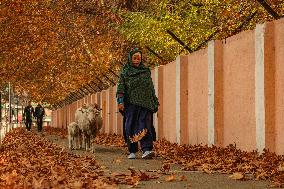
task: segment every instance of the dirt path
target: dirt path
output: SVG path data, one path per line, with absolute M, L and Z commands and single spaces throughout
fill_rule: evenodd
M 190 172 L 182 171 L 178 165 L 172 167 L 170 171 L 171 173 L 176 175 L 177 181 L 170 182 L 164 181 L 170 175 L 161 175 L 159 179 L 139 183 L 137 188 L 158 189 L 177 189 L 181 188 L 200 189 L 259 189 L 268 188 L 269 182 L 261 181 L 247 180 L 249 181 L 236 181 L 229 178 L 228 175 L 214 174 L 207 174 L 199 172 Z M 109 174 L 118 173 L 126 173 L 129 167 L 133 167 L 136 170 L 147 170 L 156 171 L 162 168 L 162 159 L 159 158 L 151 160 L 144 160 L 140 158 L 142 154 L 138 154 L 138 158 L 134 160 L 127 160 L 127 153 L 125 149 L 121 148 L 105 146 L 100 145 L 96 145 L 95 158 L 98 162 Z M 63 139 L 57 136 L 51 135 L 45 135 L 46 138 L 55 143 L 63 147 L 68 148 L 68 144 L 67 139 Z M 85 152 L 81 150 L 74 150 L 71 152 L 82 156 L 87 155 L 92 155 L 91 153 Z M 179 181 L 181 176 L 185 176 L 187 179 L 187 181 Z M 120 185 L 119 188 L 129 188 L 129 186 L 124 185 Z

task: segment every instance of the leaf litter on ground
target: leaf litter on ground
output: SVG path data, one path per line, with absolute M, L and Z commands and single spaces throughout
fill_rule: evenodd
M 104 172 L 107 172 L 106 167 L 98 165 L 95 159 L 90 156 L 80 156 L 72 154 L 67 150 L 55 144 L 35 133 L 27 131 L 23 128 L 18 128 L 13 130 L 6 135 L 1 148 L 2 150 L 0 154 L 0 188 L 52 188 L 117 188 L 119 184 L 126 184 L 134 187 L 138 185 L 140 181 L 146 181 L 159 178 L 157 175 L 151 175 L 141 170 L 137 171 L 130 167 L 128 173 L 114 173 L 110 176 L 106 176 Z M 52 135 L 56 135 L 66 139 L 66 132 L 61 129 L 45 128 L 45 134 Z M 117 158 L 113 162 L 118 163 L 122 163 L 122 158 Z
M 248 179 L 249 175 L 256 180 L 269 180 L 272 182 L 271 187 L 284 187 L 284 155 L 278 155 L 265 149 L 261 155 L 256 151 L 248 152 L 237 149 L 235 145 L 229 145 L 224 148 L 224 147 L 201 145 L 179 145 L 175 143 L 171 143 L 163 139 L 155 142 L 154 149 L 157 157 L 162 157 L 164 161 L 163 165 L 160 170 L 148 170 L 151 172 L 162 174 L 169 174 L 170 166 L 172 164 L 178 164 L 182 165 L 182 170 L 187 171 L 201 171 L 208 174 L 220 173 L 225 174 L 229 174 L 229 178 L 237 180 L 244 180 Z M 122 136 L 114 134 L 100 134 L 95 138 L 95 143 L 102 145 L 121 147 L 126 147 Z M 59 131 L 59 136 L 66 131 Z

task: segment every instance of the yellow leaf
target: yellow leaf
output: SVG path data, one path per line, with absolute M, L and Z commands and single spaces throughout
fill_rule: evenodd
M 165 178 L 165 181 L 170 182 L 177 180 L 176 179 L 176 175 L 173 174 Z
M 213 174 L 211 173 L 213 172 L 208 169 L 204 169 L 203 171 L 208 174 Z
M 243 173 L 237 172 L 235 173 L 234 173 L 228 177 L 231 177 L 229 178 L 236 180 L 240 180 L 244 178 L 244 177 Z

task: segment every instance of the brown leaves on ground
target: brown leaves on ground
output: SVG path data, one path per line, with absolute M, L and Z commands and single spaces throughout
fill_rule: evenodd
M 152 179 L 156 179 L 160 178 L 156 175 L 152 175 L 148 174 L 145 172 L 141 170 L 137 171 L 132 168 L 128 168 L 129 172 L 130 173 L 113 173 L 112 176 L 114 177 L 109 179 L 115 183 L 131 185 L 133 187 L 137 186 L 138 185 L 140 181 L 147 181 Z
M 71 154 L 54 144 L 42 138 L 38 135 L 32 132 L 28 132 L 20 128 L 19 129 L 15 129 L 6 135 L 2 145 L 4 149 L 0 154 L 0 188 L 33 188 L 37 189 L 52 188 L 116 188 L 116 184 L 112 183 L 110 178 L 105 177 L 103 172 L 92 157 L 81 157 Z
M 247 152 L 237 149 L 234 145 L 230 145 L 225 148 L 214 146 L 211 147 L 199 145 L 180 145 L 171 143 L 165 140 L 160 140 L 155 143 L 154 149 L 157 155 L 162 157 L 165 161 L 159 173 L 168 173 L 170 169 L 170 164 L 180 164 L 184 167 L 182 169 L 186 171 L 201 171 L 208 174 L 217 173 L 230 174 L 232 179 L 241 180 L 245 179 L 247 174 L 252 176 L 257 180 L 269 179 L 274 183 L 273 186 L 284 186 L 284 156 L 279 156 L 266 150 L 260 155 L 255 151 L 251 152 Z M 116 146 L 125 146 L 123 137 L 115 134 L 101 134 L 96 138 L 96 143 L 105 145 Z
M 141 170 L 137 171 L 129 167 L 129 173 L 113 173 L 112 176 L 105 176 L 104 173 L 103 167 L 98 165 L 97 164 L 94 158 L 88 156 L 82 157 L 71 154 L 66 150 L 52 143 L 33 132 L 29 132 L 22 128 L 18 128 L 7 134 L 2 145 L 3 150 L 0 154 L 0 188 L 32 188 L 36 189 L 53 188 L 70 188 L 74 189 L 85 188 L 117 188 L 117 184 L 126 184 L 134 187 L 138 185 L 140 181 L 146 181 L 159 178 L 157 175 L 151 175 Z M 66 137 L 66 133 L 65 130 L 53 128 L 44 128 L 48 135 L 58 135 L 62 137 Z M 123 159 L 119 158 L 114 160 L 114 163 L 121 163 Z
M 166 177 L 165 176 L 165 181 L 169 182 L 178 181 L 187 181 L 187 177 L 184 175 L 183 175 L 178 178 L 176 174 L 172 174 L 170 175 Z
M 234 173 L 231 175 L 229 177 L 235 180 L 241 180 L 245 178 L 243 177 L 245 177 L 243 173 L 237 172 L 235 173 Z
M 281 186 L 283 186 L 284 180 L 284 174 L 282 165 L 284 165 L 284 156 L 278 156 L 274 153 L 265 150 L 263 154 L 259 155 L 256 151 L 250 152 L 242 151 L 233 146 L 229 146 L 225 148 L 218 147 L 214 146 L 211 147 L 199 145 L 182 145 L 173 144 L 165 140 L 160 140 L 155 143 L 155 149 L 158 155 L 162 157 L 166 160 L 166 163 L 174 163 L 183 165 L 183 170 L 188 171 L 202 171 L 206 173 L 218 173 L 231 174 L 231 179 L 241 180 L 245 179 L 246 174 L 252 174 L 255 179 L 260 180 L 269 179 L 275 183 L 281 183 Z
M 45 133 L 49 135 L 53 135 L 60 136 L 62 138 L 67 138 L 68 131 L 67 129 L 57 128 L 52 127 L 48 126 L 49 127 L 44 127 L 44 132 L 47 132 Z
M 187 180 L 186 176 L 182 175 L 180 178 L 180 181 L 187 181 Z
M 171 182 L 176 180 L 176 176 L 177 175 L 173 174 L 169 176 L 164 179 L 168 182 Z
M 113 163 L 120 164 L 123 162 L 123 159 L 120 157 L 115 159 L 114 158 Z
M 166 172 L 166 173 L 170 171 L 170 164 L 166 163 L 165 162 L 162 166 L 162 171 Z
M 121 147 L 125 147 L 126 145 L 124 140 L 122 136 L 114 134 L 99 134 L 95 139 L 95 143 L 98 144 L 110 146 Z

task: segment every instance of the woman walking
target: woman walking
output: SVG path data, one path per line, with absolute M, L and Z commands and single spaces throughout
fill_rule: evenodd
M 135 153 L 138 152 L 138 142 L 140 142 L 141 148 L 143 152 L 142 158 L 147 159 L 152 158 L 153 152 L 153 139 L 154 135 L 152 123 L 153 121 L 153 113 L 156 113 L 158 109 L 158 100 L 156 96 L 151 75 L 150 69 L 146 67 L 142 62 L 142 52 L 136 48 L 129 53 L 127 64 L 123 68 L 119 79 L 116 96 L 117 96 L 118 108 L 119 110 L 124 112 L 125 120 L 125 131 L 127 140 L 128 148 L 130 155 L 127 157 L 130 159 L 135 159 L 136 157 Z

